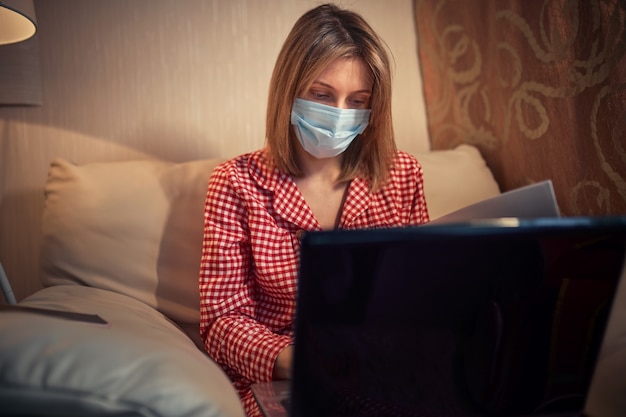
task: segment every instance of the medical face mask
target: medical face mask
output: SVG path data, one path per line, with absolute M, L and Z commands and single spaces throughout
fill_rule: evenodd
M 345 151 L 357 135 L 361 134 L 367 127 L 371 111 L 367 109 L 342 109 L 298 98 L 294 102 L 291 115 L 291 124 L 295 126 L 296 135 L 304 149 L 310 154 L 318 159 L 337 156 Z

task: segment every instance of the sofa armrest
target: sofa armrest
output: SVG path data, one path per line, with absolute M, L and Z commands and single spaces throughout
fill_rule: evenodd
M 22 301 L 19 305 L 100 315 L 109 324 L 105 326 L 50 317 L 30 313 L 6 311 L 0 314 L 0 415 L 18 415 L 108 416 L 112 415 L 161 417 L 172 416 L 244 416 L 238 396 L 231 383 L 219 367 L 196 347 L 177 326 L 162 314 L 145 304 L 128 296 L 105 290 L 75 285 L 65 285 L 43 289 Z

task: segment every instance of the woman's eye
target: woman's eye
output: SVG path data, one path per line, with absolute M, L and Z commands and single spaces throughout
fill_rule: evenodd
M 312 94 L 314 98 L 318 99 L 319 100 L 324 100 L 329 98 L 329 95 L 324 93 L 313 92 Z
M 368 106 L 369 102 L 369 101 L 362 99 L 354 99 L 350 101 L 350 104 L 352 108 L 365 108 Z

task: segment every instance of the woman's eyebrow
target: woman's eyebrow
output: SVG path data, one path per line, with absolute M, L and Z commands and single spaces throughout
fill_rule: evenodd
M 336 89 L 331 85 L 326 83 L 325 83 L 321 81 L 315 81 L 311 84 L 313 85 L 317 85 L 328 88 L 334 90 Z
M 322 81 L 315 81 L 311 84 L 313 85 L 317 85 L 328 88 L 334 91 L 336 90 L 333 86 Z M 361 89 L 363 90 L 358 90 L 350 93 L 353 94 L 361 94 L 365 93 L 366 94 L 370 94 L 372 93 L 371 89 Z

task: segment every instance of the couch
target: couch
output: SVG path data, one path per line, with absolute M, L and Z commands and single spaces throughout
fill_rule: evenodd
M 77 321 L 23 311 L 0 311 L 0 415 L 49 416 L 240 416 L 244 415 L 235 391 L 221 369 L 204 353 L 198 333 L 199 307 L 197 280 L 202 240 L 202 214 L 208 176 L 221 158 L 175 163 L 152 160 L 78 164 L 56 158 L 50 166 L 45 188 L 45 201 L 41 234 L 41 278 L 44 288 L 22 300 L 18 305 L 96 315 L 105 320 L 106 324 Z M 477 149 L 467 144 L 451 150 L 426 152 L 416 155 L 423 167 L 427 202 L 433 220 L 466 205 L 499 194 L 498 186 Z

